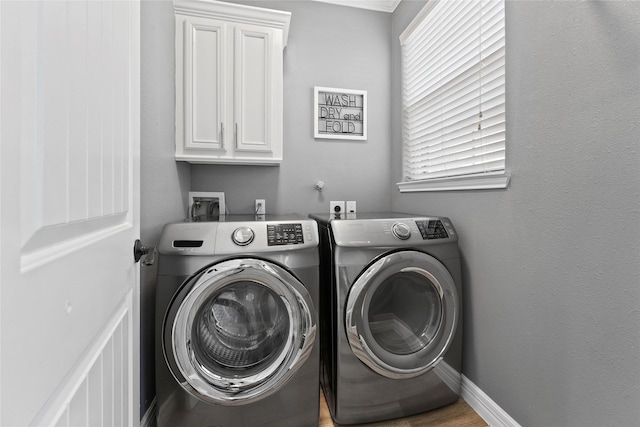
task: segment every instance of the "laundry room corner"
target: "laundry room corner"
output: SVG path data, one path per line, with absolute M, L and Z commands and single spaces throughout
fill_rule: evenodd
M 157 245 L 163 224 L 186 218 L 187 197 L 190 191 L 224 192 L 228 212 L 234 214 L 253 214 L 255 199 L 265 199 L 268 214 L 305 213 L 329 210 L 330 200 L 355 200 L 359 210 L 378 211 L 389 209 L 391 201 L 388 185 L 390 178 L 389 152 L 390 95 L 388 90 L 390 21 L 387 13 L 317 2 L 261 1 L 229 1 L 238 4 L 286 11 L 292 14 L 288 43 L 284 51 L 284 159 L 279 166 L 192 164 L 175 160 L 175 17 L 173 1 L 143 1 L 141 7 L 141 78 L 142 82 L 141 151 L 141 239 L 149 246 Z M 314 139 L 313 124 L 313 90 L 315 86 L 367 90 L 369 95 L 368 138 L 364 141 Z M 153 302 L 155 298 L 155 266 L 142 268 L 141 418 L 149 419 L 154 411 L 153 338 Z M 325 185 L 321 192 L 314 187 L 320 179 Z

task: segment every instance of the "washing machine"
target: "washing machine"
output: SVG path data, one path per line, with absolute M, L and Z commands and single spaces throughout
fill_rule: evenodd
M 457 232 L 448 218 L 394 213 L 316 214 L 309 215 L 318 222 L 321 244 L 321 383 L 332 418 L 338 424 L 368 423 L 409 416 L 447 405 L 459 399 L 461 383 L 462 332 L 461 323 L 461 271 Z
M 319 416 L 319 339 L 317 320 L 319 282 L 318 231 L 316 222 L 306 217 L 294 216 L 225 216 L 214 222 L 205 220 L 170 223 L 163 228 L 158 249 L 158 275 L 156 297 L 156 382 L 158 427 L 217 427 L 266 426 L 317 427 Z

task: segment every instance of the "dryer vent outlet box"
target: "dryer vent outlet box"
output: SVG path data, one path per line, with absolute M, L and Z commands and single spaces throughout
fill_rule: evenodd
M 226 209 L 224 192 L 189 192 L 189 198 L 187 210 L 188 218 L 193 219 L 199 217 L 213 217 L 225 214 Z
M 343 201 L 331 201 L 330 204 L 330 213 L 335 214 L 340 214 L 345 212 L 345 202 Z

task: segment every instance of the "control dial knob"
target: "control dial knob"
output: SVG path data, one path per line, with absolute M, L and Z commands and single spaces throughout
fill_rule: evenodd
M 411 235 L 411 231 L 408 225 L 407 225 L 403 223 L 399 222 L 392 225 L 392 232 L 395 237 L 401 240 L 408 240 Z
M 251 228 L 247 227 L 240 227 L 233 231 L 232 239 L 235 244 L 240 246 L 244 246 L 248 245 L 253 241 L 255 236 L 254 232 Z

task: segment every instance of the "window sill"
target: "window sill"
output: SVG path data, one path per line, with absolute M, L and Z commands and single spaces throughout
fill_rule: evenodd
M 468 177 L 444 178 L 440 179 L 404 182 L 397 183 L 398 188 L 401 193 L 408 192 L 422 192 L 445 191 L 472 190 L 499 189 L 503 189 L 507 188 L 510 180 L 510 175 L 505 173 L 500 174 L 486 175 L 480 175 Z

